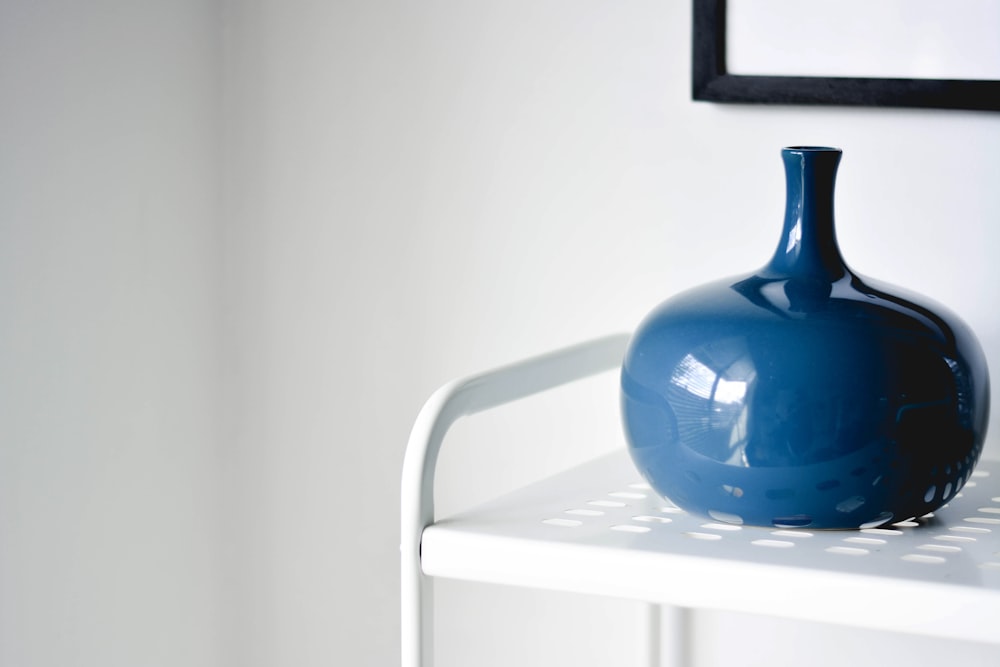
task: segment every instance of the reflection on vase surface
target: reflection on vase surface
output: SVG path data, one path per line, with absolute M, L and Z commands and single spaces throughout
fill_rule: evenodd
M 902 290 L 862 278 L 846 267 L 833 240 L 831 211 L 826 250 L 801 254 L 808 260 L 788 263 L 785 256 L 748 276 L 711 283 L 676 296 L 652 312 L 634 334 L 622 370 L 623 417 L 633 460 L 654 488 L 680 506 L 724 520 L 762 525 L 838 528 L 880 524 L 923 515 L 949 500 L 966 482 L 980 454 L 988 420 L 989 386 L 984 354 L 969 328 L 944 308 Z M 799 195 L 790 205 L 779 255 L 797 242 L 824 239 L 822 215 L 808 215 L 817 198 Z M 828 198 L 832 205 L 832 170 Z

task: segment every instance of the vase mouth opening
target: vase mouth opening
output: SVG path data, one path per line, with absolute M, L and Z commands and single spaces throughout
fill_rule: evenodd
M 821 146 L 802 145 L 798 146 L 789 146 L 784 148 L 783 151 L 787 152 L 802 153 L 833 153 L 840 154 L 842 153 L 842 149 L 835 147 Z

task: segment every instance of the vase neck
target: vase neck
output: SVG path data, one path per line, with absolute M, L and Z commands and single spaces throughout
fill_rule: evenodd
M 786 180 L 786 211 L 780 242 L 767 268 L 768 273 L 796 277 L 819 279 L 830 282 L 836 281 L 849 273 L 837 245 L 834 222 L 834 190 L 837 170 L 841 157 L 841 149 L 814 147 L 793 147 L 782 149 Z

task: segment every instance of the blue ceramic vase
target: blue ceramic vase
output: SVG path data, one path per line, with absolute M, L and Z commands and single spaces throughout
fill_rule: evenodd
M 989 378 L 983 350 L 969 327 L 947 309 L 922 297 L 858 275 L 845 264 L 836 242 L 833 211 L 835 178 L 842 151 L 823 147 L 791 147 L 782 150 L 787 186 L 786 214 L 779 244 L 770 262 L 754 273 L 721 280 L 682 293 L 661 304 L 640 324 L 628 347 L 621 375 L 623 419 L 632 459 L 654 489 L 680 507 L 724 522 L 783 527 L 842 528 L 871 527 L 923 516 L 950 500 L 965 485 L 980 455 L 989 417 Z

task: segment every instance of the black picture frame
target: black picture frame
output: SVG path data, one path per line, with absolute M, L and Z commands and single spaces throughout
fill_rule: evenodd
M 1000 80 L 930 79 L 748 75 L 733 75 L 728 73 L 726 55 L 726 0 L 693 0 L 692 99 L 699 101 L 730 103 L 801 105 L 838 105 L 880 107 L 909 107 L 990 111 L 1000 111 Z

